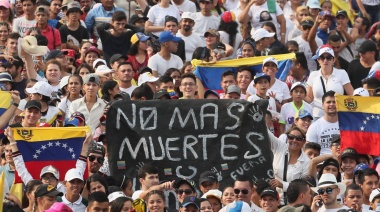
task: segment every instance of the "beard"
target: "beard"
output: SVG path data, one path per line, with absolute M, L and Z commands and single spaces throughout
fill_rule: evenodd
M 191 31 L 192 28 L 190 26 L 186 26 L 183 28 L 185 32 L 187 32 Z
M 90 8 L 91 7 L 87 6 L 84 8 L 84 12 L 87 13 L 90 11 Z

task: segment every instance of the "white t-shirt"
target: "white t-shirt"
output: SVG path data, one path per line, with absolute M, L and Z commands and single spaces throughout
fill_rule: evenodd
M 351 56 L 351 54 L 347 47 L 344 48 L 339 52 L 339 56 L 346 60 L 347 62 L 351 62 L 354 58 L 352 54 Z M 347 33 L 350 34 L 352 29 L 353 28 L 348 28 Z M 352 46 L 351 48 L 351 43 L 349 46 L 352 52 L 353 53 L 354 53 L 353 50 Z M 346 41 L 346 38 L 345 39 Z
M 317 63 L 316 61 L 312 59 L 313 54 L 310 48 L 310 46 L 308 42 L 302 38 L 302 35 L 299 36 L 293 39 L 294 40 L 298 43 L 299 47 L 299 52 L 304 52 L 305 56 L 307 60 L 307 64 L 310 71 L 316 71 L 317 69 Z M 317 44 L 317 46 L 321 46 L 323 45 L 323 41 L 320 38 L 316 37 L 315 40 Z
M 193 33 L 189 36 L 184 36 L 179 30 L 176 35 L 177 37 L 181 37 L 184 41 L 185 45 L 186 61 L 191 61 L 192 59 L 193 52 L 194 52 L 196 48 L 204 46 L 201 38 L 198 34 L 194 33 Z
M 225 7 L 227 11 L 231 11 L 231 10 L 235 9 L 239 2 L 239 0 L 226 0 L 224 4 L 224 8 Z M 237 15 L 236 17 L 238 17 Z
M 322 204 L 321 208 L 319 208 L 317 212 L 336 212 L 342 209 L 351 209 L 347 207 L 348 206 L 342 205 L 342 207 L 334 209 L 326 209 L 324 204 L 323 206 Z
M 153 26 L 164 26 L 165 22 L 165 18 L 167 15 L 175 17 L 178 21 L 178 23 L 181 19 L 179 11 L 176 7 L 170 4 L 168 8 L 163 8 L 158 4 L 152 7 L 151 7 L 147 15 L 148 19 L 149 22 L 153 23 Z M 161 33 L 162 31 L 158 32 L 152 32 L 154 35 L 158 37 Z
M 239 49 L 240 43 L 241 43 L 243 39 L 241 34 L 238 28 L 238 32 L 235 37 L 235 42 L 233 47 L 234 49 L 233 54 L 227 59 L 236 59 L 237 57 L 237 49 Z M 230 35 L 223 31 L 218 31 L 220 35 L 220 41 L 226 44 L 229 44 L 230 41 L 229 36 Z
M 193 32 L 197 33 L 202 38 L 204 37 L 204 33 L 210 29 L 218 29 L 220 22 L 220 18 L 216 16 L 213 15 L 209 16 L 205 16 L 200 12 L 196 12 L 198 13 L 195 13 L 196 18 L 195 19 L 195 24 L 193 28 Z
M 291 98 L 289 89 L 286 83 L 283 82 L 277 79 L 276 79 L 274 84 L 268 89 L 267 93 L 268 97 L 270 95 L 268 94 L 272 92 L 276 94 L 276 99 L 281 102 L 286 99 L 290 99 Z M 252 81 L 248 87 L 247 90 L 247 94 L 248 92 L 251 96 L 252 95 L 256 94 L 256 90 L 254 86 L 254 82 L 252 79 Z
M 18 109 L 22 111 L 26 110 L 25 109 L 25 106 L 27 102 L 27 100 L 26 99 L 22 99 L 19 103 Z
M 291 3 L 292 2 L 288 1 L 284 4 L 283 11 L 284 17 L 290 19 L 292 22 L 295 18 L 296 20 L 296 11 L 293 11 L 291 7 Z
M 134 200 L 138 199 L 140 195 L 143 191 L 144 190 L 139 190 L 135 191 L 132 195 L 132 199 Z
M 275 112 L 276 110 L 276 106 L 275 99 L 271 97 L 270 96 L 268 100 L 269 102 L 267 110 L 268 109 L 272 114 L 274 110 Z M 249 96 L 247 100 L 247 101 L 254 102 L 257 100 L 264 99 L 260 97 L 256 94 Z M 272 115 L 273 117 L 273 114 Z
M 332 135 L 338 134 L 340 133 L 339 129 L 339 125 L 338 121 L 333 123 L 329 122 L 324 119 L 324 117 L 321 117 L 310 125 L 307 132 L 306 137 L 307 142 L 314 142 L 320 144 L 321 148 L 321 150 L 320 154 L 322 155 L 327 154 L 331 154 L 331 150 L 330 147 L 331 143 Z
M 288 30 L 287 28 L 287 34 L 288 34 L 287 36 L 288 40 L 295 40 L 293 39 L 299 36 L 301 36 L 302 32 L 300 29 L 299 31 L 298 24 L 294 24 L 293 28 L 292 30 Z
M 312 88 L 314 98 L 313 105 L 313 117 L 321 117 L 325 114 L 322 108 L 322 97 L 324 94 L 323 88 L 321 80 L 321 70 L 311 72 L 307 82 L 307 86 L 311 86 Z M 342 95 L 344 94 L 344 90 L 343 86 L 348 83 L 350 83 L 350 81 L 347 72 L 345 71 L 346 70 L 333 68 L 333 71 L 331 75 L 327 81 L 323 76 L 322 79 L 323 79 L 325 86 L 326 92 L 331 90 L 336 92 L 337 93 Z
M 278 29 L 279 22 L 278 24 L 277 20 L 277 16 L 284 14 L 280 6 L 276 3 L 276 13 L 268 13 L 268 6 L 266 1 L 264 4 L 259 6 L 253 5 L 251 7 L 248 13 L 248 14 L 251 19 L 251 24 L 253 29 L 256 29 L 261 28 L 262 24 L 268 21 L 272 22 Z
M 13 22 L 13 32 L 15 32 L 19 33 L 21 37 L 24 37 L 26 32 L 30 28 L 35 26 L 36 24 L 36 19 L 32 20 L 28 20 L 24 17 L 26 16 L 22 16 L 22 17 L 14 19 Z
M 171 1 L 172 5 L 174 5 L 179 11 L 180 15 L 184 14 L 182 13 L 184 12 L 188 12 L 195 13 L 196 11 L 196 7 L 195 3 L 189 0 L 184 0 L 184 2 L 180 5 L 175 4 L 173 0 Z
M 128 88 L 123 88 L 119 86 L 120 91 L 127 93 L 131 96 L 131 95 L 133 91 L 137 86 L 132 85 Z
M 281 108 L 281 118 L 279 121 L 279 123 L 285 124 L 285 131 L 289 129 L 292 125 L 294 121 L 294 117 L 299 110 L 294 104 L 294 102 L 288 102 L 290 103 L 285 103 Z M 303 103 L 300 109 L 300 110 L 303 109 L 307 110 L 311 114 L 313 109 L 312 106 L 304 101 L 303 102 Z
M 169 68 L 175 68 L 179 69 L 182 68 L 183 64 L 183 62 L 179 56 L 173 54 L 172 53 L 170 58 L 168 61 L 162 58 L 159 53 L 157 53 L 148 59 L 148 67 L 152 69 L 154 72 L 154 70 L 158 72 L 158 76 L 162 76 Z
M 65 98 L 61 99 L 61 102 L 59 102 L 58 107 L 61 111 L 65 113 L 65 118 L 70 118 L 70 110 L 69 110 L 71 103 L 67 98 L 66 96 Z

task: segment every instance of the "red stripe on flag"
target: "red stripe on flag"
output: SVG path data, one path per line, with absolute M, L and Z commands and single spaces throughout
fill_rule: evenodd
M 380 134 L 378 133 L 365 132 L 353 131 L 346 131 L 342 130 L 340 131 L 341 139 L 341 152 L 345 149 L 349 147 L 355 148 L 357 152 L 361 154 L 380 155 Z

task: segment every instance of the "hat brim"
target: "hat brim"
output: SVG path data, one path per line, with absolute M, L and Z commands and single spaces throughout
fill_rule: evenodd
M 302 25 L 300 26 L 306 26 L 313 27 L 313 24 L 308 22 L 307 23 L 305 22 L 300 24 Z
M 214 34 L 210 32 L 205 32 L 204 35 L 204 37 L 207 37 L 209 34 L 216 37 L 220 37 L 219 36 Z
M 314 187 L 310 187 L 312 188 L 310 189 L 316 193 L 318 193 L 318 190 L 321 188 L 323 188 L 331 186 L 339 186 L 337 187 L 341 190 L 340 191 L 338 195 L 339 196 L 343 195 L 345 193 L 346 189 L 346 185 L 344 183 L 338 182 L 340 183 L 332 184 L 325 184 L 321 186 Z
M 196 207 L 199 211 L 199 206 L 193 202 L 188 202 L 184 204 L 182 204 L 182 207 L 185 207 L 192 204 L 192 205 L 196 206 Z
M 270 81 L 270 76 L 261 76 L 254 79 L 254 81 L 255 85 L 259 80 L 264 79 L 268 79 L 266 80 Z
M 57 190 L 50 192 L 42 196 L 47 196 L 51 197 L 58 196 L 63 196 L 63 193 Z
M 301 119 L 307 117 L 309 117 L 312 121 L 313 119 L 314 118 L 310 115 L 306 115 L 302 116 L 296 117 Z
M 139 41 L 142 41 L 143 42 L 148 40 L 151 39 L 150 36 L 144 36 L 140 38 L 139 37 Z M 177 42 L 178 42 L 178 41 L 177 40 Z
M 5 78 L 2 79 L 0 79 L 0 82 L 11 82 L 13 81 Z
M 83 11 L 79 8 L 71 8 L 66 11 L 66 15 L 67 15 L 71 12 L 73 12 L 77 11 L 81 13 L 81 15 L 83 15 Z
M 26 88 L 25 91 L 31 94 L 34 94 L 39 92 L 35 90 L 34 90 L 32 86 L 31 88 Z

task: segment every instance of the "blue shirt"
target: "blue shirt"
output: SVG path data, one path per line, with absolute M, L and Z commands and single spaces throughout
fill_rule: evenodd
M 318 27 L 317 31 L 317 35 L 323 42 L 323 44 L 326 44 L 329 36 L 329 30 L 325 31 L 324 31 Z
M 121 8 L 115 7 L 114 6 L 112 10 L 108 11 L 105 10 L 102 4 L 101 6 L 99 6 L 90 10 L 86 17 L 85 22 L 86 27 L 90 35 L 91 35 L 93 31 L 96 38 L 99 38 L 98 34 L 96 30 L 94 30 L 94 27 L 96 27 L 103 23 L 110 23 L 112 18 L 113 13 L 116 11 L 122 11 L 126 12 Z

